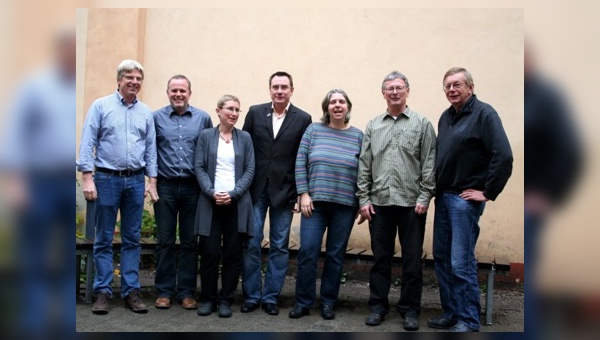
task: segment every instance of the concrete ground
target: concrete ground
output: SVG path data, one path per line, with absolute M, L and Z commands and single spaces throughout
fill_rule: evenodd
M 261 308 L 251 313 L 240 313 L 240 307 L 242 302 L 241 283 L 239 284 L 231 318 L 219 318 L 216 312 L 208 316 L 198 316 L 195 310 L 185 310 L 175 301 L 169 310 L 159 310 L 152 307 L 157 296 L 153 284 L 153 273 L 149 270 L 141 270 L 140 275 L 143 299 L 150 307 L 147 314 L 137 314 L 124 307 L 123 300 L 119 298 L 119 278 L 115 276 L 114 287 L 114 297 L 111 302 L 110 311 L 107 315 L 96 315 L 91 312 L 91 305 L 78 298 L 76 304 L 76 332 L 403 332 L 402 319 L 394 307 L 380 325 L 375 327 L 364 325 L 368 310 L 367 303 L 369 292 L 367 273 L 354 271 L 349 273 L 347 282 L 341 286 L 339 303 L 334 321 L 321 319 L 319 307 L 313 309 L 309 315 L 299 319 L 291 319 L 287 316 L 294 304 L 294 292 L 296 279 L 288 275 L 280 297 L 280 314 L 276 316 L 267 315 Z M 481 325 L 480 332 L 523 332 L 524 300 L 523 285 L 501 283 L 497 283 L 494 295 L 493 326 Z M 422 311 L 419 319 L 420 327 L 419 332 L 434 332 L 439 331 L 426 326 L 427 319 L 438 315 L 441 310 L 435 276 L 431 268 L 426 268 L 422 302 Z M 394 305 L 399 296 L 400 287 L 392 285 L 390 292 L 390 302 Z M 485 301 L 485 294 L 482 294 L 482 309 Z M 483 324 L 486 316 L 482 314 L 481 319 Z M 320 287 L 317 281 L 317 292 Z

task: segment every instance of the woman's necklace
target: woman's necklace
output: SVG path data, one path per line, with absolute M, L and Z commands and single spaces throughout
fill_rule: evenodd
M 223 139 L 228 145 L 231 142 L 232 138 L 225 138 L 219 131 L 220 138 Z

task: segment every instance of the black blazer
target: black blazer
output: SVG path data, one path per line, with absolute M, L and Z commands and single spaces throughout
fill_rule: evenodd
M 297 196 L 295 181 L 295 162 L 298 148 L 304 132 L 312 122 L 311 116 L 306 112 L 290 104 L 288 111 L 277 136 L 274 138 L 273 131 L 271 102 L 263 104 L 251 106 L 245 119 L 243 130 L 251 134 L 254 149 L 256 169 L 253 181 L 250 188 L 250 192 L 253 203 L 257 202 L 268 180 L 269 186 L 268 188 L 271 204 L 275 208 L 291 207 L 296 202 Z

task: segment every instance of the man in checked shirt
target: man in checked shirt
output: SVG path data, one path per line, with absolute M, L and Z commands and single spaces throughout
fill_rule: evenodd
M 386 112 L 372 119 L 368 124 L 364 135 L 358 170 L 358 193 L 361 218 L 359 224 L 366 220 L 370 222 L 369 229 L 374 260 L 369 279 L 370 290 L 369 305 L 370 313 L 364 323 L 371 326 L 377 326 L 383 321 L 390 308 L 388 297 L 391 280 L 391 266 L 395 248 L 396 232 L 400 241 L 402 256 L 402 278 L 401 295 L 396 307 L 404 320 L 403 325 L 406 330 L 414 331 L 419 329 L 418 319 L 420 312 L 423 280 L 422 269 L 422 257 L 426 215 L 435 187 L 434 167 L 435 157 L 435 132 L 430 120 L 407 107 L 406 100 L 410 92 L 409 82 L 404 74 L 394 71 L 385 77 L 382 83 L 382 94 L 387 103 Z

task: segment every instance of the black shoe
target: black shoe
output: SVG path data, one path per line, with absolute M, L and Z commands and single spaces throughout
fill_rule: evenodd
M 104 292 L 101 292 L 97 294 L 97 298 L 92 308 L 92 312 L 95 314 L 107 314 L 109 311 L 109 297 L 108 293 Z
M 146 304 L 141 300 L 140 294 L 138 289 L 134 289 L 126 296 L 124 300 L 127 307 L 131 308 L 134 312 L 139 313 L 146 313 L 148 312 L 148 308 Z
M 216 311 L 216 305 L 211 302 L 205 302 L 202 302 L 198 305 L 197 312 L 198 315 L 205 316 L 209 315 L 213 312 Z
M 259 306 L 259 304 L 254 302 L 244 302 L 241 307 L 241 312 L 243 313 L 247 313 L 252 312 L 258 308 Z
M 385 315 L 377 313 L 370 313 L 365 321 L 365 324 L 371 326 L 378 326 L 384 319 L 385 321 Z
M 221 318 L 228 318 L 232 316 L 232 313 L 231 306 L 227 304 L 223 303 L 218 306 L 218 316 Z
M 457 322 L 453 327 L 449 328 L 448 332 L 479 332 L 479 329 L 471 328 L 469 326 L 462 322 Z
M 405 330 L 410 331 L 415 331 L 419 329 L 418 317 L 415 311 L 409 311 L 405 313 L 404 317 L 403 326 Z
M 323 305 L 321 309 L 321 314 L 323 319 L 327 320 L 331 320 L 335 318 L 335 312 L 332 305 Z
M 279 309 L 276 303 L 263 303 L 262 306 L 262 308 L 267 314 L 272 315 L 278 315 L 279 313 Z
M 304 316 L 309 315 L 310 311 L 310 309 L 308 308 L 304 308 L 296 305 L 289 313 L 289 318 L 296 319 L 300 318 Z
M 450 319 L 446 318 L 443 314 L 441 316 L 430 318 L 427 323 L 428 327 L 439 329 L 448 329 L 452 327 L 457 324 L 457 320 L 455 319 Z

